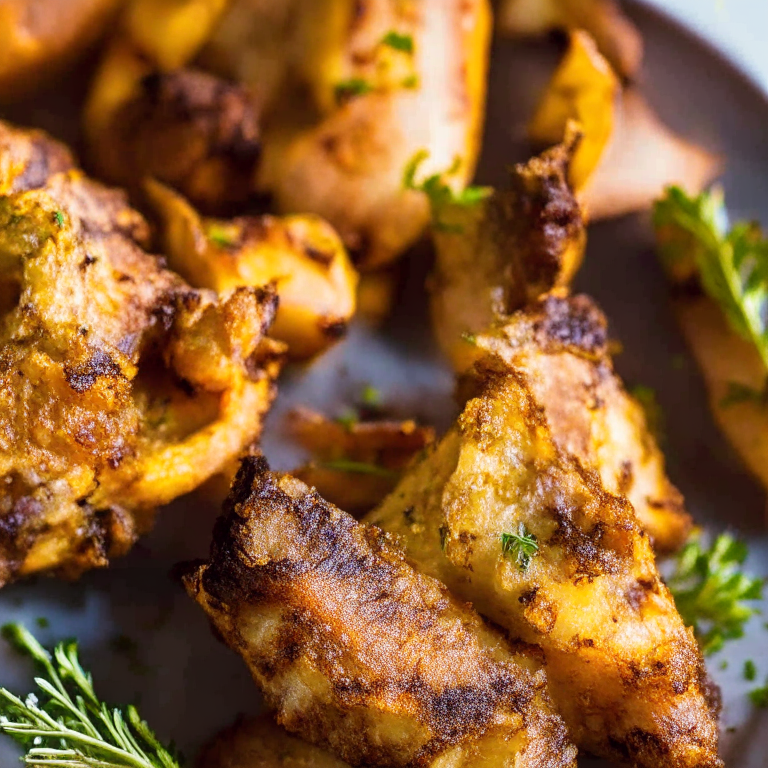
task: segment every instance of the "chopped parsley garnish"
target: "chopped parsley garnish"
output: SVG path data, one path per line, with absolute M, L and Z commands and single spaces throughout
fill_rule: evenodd
M 747 660 L 744 664 L 743 673 L 744 679 L 748 681 L 753 681 L 756 679 L 757 671 L 755 663 L 751 660 Z
M 766 685 L 762 687 L 749 692 L 749 698 L 754 705 L 760 708 L 768 708 L 768 682 Z
M 359 423 L 360 419 L 358 411 L 352 408 L 347 408 L 336 418 L 336 422 L 343 426 L 347 431 L 351 431 L 354 426 Z
M 747 385 L 737 382 L 728 382 L 726 394 L 719 403 L 723 409 L 736 404 L 747 402 L 752 402 L 761 407 L 768 407 L 768 379 L 761 390 L 757 390 Z
M 38 617 L 35 622 L 38 627 L 42 629 L 47 629 L 50 625 L 49 620 L 45 617 Z
M 380 391 L 372 385 L 368 384 L 362 389 L 361 400 L 362 405 L 369 408 L 377 408 L 381 406 L 382 402 L 382 396 Z
M 415 49 L 413 37 L 408 34 L 403 34 L 391 29 L 383 38 L 381 43 L 395 50 L 409 54 L 413 54 Z
M 526 571 L 530 564 L 531 558 L 538 554 L 539 549 L 536 537 L 528 531 L 523 523 L 520 523 L 516 533 L 503 533 L 501 537 L 501 543 L 503 555 L 515 561 L 520 571 Z
M 319 467 L 330 470 L 371 475 L 389 478 L 395 478 L 399 477 L 399 473 L 377 465 L 342 458 L 323 462 L 318 464 Z
M 77 644 L 71 641 L 60 643 L 50 655 L 22 625 L 12 624 L 3 628 L 4 636 L 22 653 L 34 661 L 40 673 L 36 680 L 39 691 L 22 698 L 0 688 L 0 731 L 17 741 L 27 751 L 21 762 L 33 767 L 53 766 L 60 768 L 179 768 L 179 759 L 161 744 L 133 706 L 124 708 L 110 707 L 101 701 L 95 693 L 91 675 L 82 668 L 78 656 Z
M 631 395 L 636 399 L 641 406 L 645 414 L 648 427 L 650 431 L 658 441 L 662 440 L 664 433 L 664 415 L 661 407 L 658 401 L 655 390 L 648 386 L 640 384 L 633 387 L 630 391 Z
M 414 89 L 418 88 L 420 81 L 418 75 L 412 74 L 403 79 L 401 83 L 401 87 L 405 89 Z
M 693 628 L 704 654 L 710 654 L 720 650 L 727 641 L 743 637 L 746 622 L 759 611 L 749 603 L 761 599 L 764 580 L 744 574 L 742 567 L 748 554 L 746 545 L 727 534 L 720 534 L 709 549 L 704 549 L 698 540 L 693 540 L 686 545 L 678 556 L 676 570 L 667 583 L 674 597 L 677 608 L 686 625 Z
M 237 238 L 233 234 L 228 227 L 215 224 L 210 224 L 207 229 L 207 236 L 210 242 L 221 248 L 228 248 L 233 246 L 237 243 Z
M 664 197 L 655 203 L 654 219 L 662 262 L 670 274 L 683 278 L 696 273 L 703 289 L 721 308 L 734 331 L 754 345 L 764 365 L 768 370 L 768 242 L 757 225 L 740 221 L 729 228 L 722 192 L 717 190 L 690 197 L 681 189 L 673 186 L 668 188 Z
M 56 210 L 54 213 L 54 218 L 57 224 L 61 228 L 63 228 L 65 224 L 65 218 L 63 212 L 60 210 Z
M 342 103 L 356 96 L 364 95 L 373 91 L 373 85 L 365 79 L 358 77 L 353 77 L 337 83 L 334 89 L 335 98 L 338 103 Z
M 461 158 L 457 157 L 451 167 L 443 173 L 437 173 L 429 176 L 421 181 L 417 181 L 416 177 L 419 167 L 429 156 L 428 150 L 420 150 L 408 163 L 404 172 L 403 187 L 407 190 L 423 192 L 428 198 L 431 206 L 434 228 L 445 231 L 461 231 L 461 229 L 444 221 L 443 214 L 446 207 L 452 205 L 456 205 L 469 208 L 477 205 L 489 196 L 493 191 L 491 187 L 472 186 L 456 191 L 445 180 L 457 173 L 461 165 Z
M 468 332 L 463 332 L 461 335 L 462 340 L 471 345 L 476 346 L 477 344 L 477 339 L 476 335 Z

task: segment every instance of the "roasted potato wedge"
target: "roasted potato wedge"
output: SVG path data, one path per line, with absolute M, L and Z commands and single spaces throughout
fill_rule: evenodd
M 719 768 L 717 715 L 704 665 L 691 630 L 686 628 L 656 568 L 648 537 L 639 529 L 632 506 L 623 498 L 610 495 L 601 485 L 597 476 L 559 448 L 526 377 L 497 356 L 478 362 L 475 393 L 456 424 L 425 459 L 413 466 L 386 500 L 365 519 L 397 536 L 420 571 L 439 579 L 514 637 L 538 646 L 544 654 L 551 692 L 576 744 L 587 753 L 646 768 Z M 574 324 L 569 333 L 578 334 L 581 328 Z
M 720 165 L 718 158 L 705 150 L 677 136 L 662 124 L 639 92 L 632 88 L 622 89 L 618 80 L 588 34 L 582 30 L 571 33 L 569 48 L 554 75 L 529 125 L 530 139 L 543 146 L 561 141 L 569 120 L 577 120 L 584 136 L 571 165 L 570 180 L 591 219 L 606 218 L 648 208 L 664 187 L 671 183 L 680 183 L 691 190 L 699 191 L 718 173 Z
M 54 77 L 71 62 L 85 53 L 106 29 L 122 0 L 11 0 L 1 0 L 0 5 L 0 102 L 23 97 L 41 83 Z
M 196 286 L 225 292 L 237 287 L 275 283 L 279 297 L 279 308 L 271 332 L 274 337 L 287 343 L 291 356 L 305 358 L 321 352 L 343 336 L 356 307 L 357 275 L 343 245 L 330 225 L 315 215 L 240 217 L 229 220 L 203 219 L 176 191 L 150 180 L 145 188 L 161 219 L 166 253 L 172 268 Z
M 0 132 L 6 143 L 19 136 L 18 158 L 32 145 L 31 166 L 0 162 L 0 188 L 12 191 L 0 199 L 0 360 L 0 478 L 0 584 L 31 573 L 50 570 L 71 578 L 128 550 L 138 535 L 150 527 L 155 509 L 201 484 L 256 440 L 273 397 L 283 347 L 265 337 L 278 301 L 272 288 L 240 288 L 220 297 L 210 291 L 195 291 L 145 250 L 150 230 L 142 217 L 129 207 L 124 193 L 98 185 L 76 169 L 44 178 L 42 168 L 55 169 L 67 151 L 37 133 L 28 135 L 3 125 Z M 50 148 L 49 160 L 39 156 Z
M 540 35 L 554 29 L 572 31 L 583 29 L 594 39 L 601 53 L 624 79 L 633 77 L 641 65 L 643 52 L 643 41 L 638 29 L 623 13 L 617 0 L 502 0 L 498 16 L 498 24 L 503 33 L 514 35 Z
M 290 413 L 289 430 L 300 445 L 312 454 L 314 461 L 292 472 L 296 477 L 317 490 L 323 498 L 354 513 L 369 510 L 383 500 L 396 484 L 402 472 L 412 459 L 434 442 L 434 430 L 429 427 L 419 427 L 412 419 L 400 422 L 386 420 L 341 422 L 305 408 L 299 408 Z
M 490 767 L 547 768 L 575 766 L 575 752 L 547 698 L 545 677 L 534 658 L 513 651 L 501 634 L 484 624 L 470 606 L 455 600 L 439 582 L 414 570 L 394 543 L 378 529 L 359 524 L 292 477 L 268 472 L 263 459 L 245 458 L 216 527 L 209 562 L 189 566 L 183 580 L 190 595 L 203 608 L 222 639 L 241 654 L 282 726 L 354 765 Z
M 428 0 L 417 7 L 392 0 L 296 0 L 288 22 L 270 3 L 250 4 L 235 0 L 208 48 L 212 61 L 226 61 L 225 72 L 253 88 L 264 100 L 264 148 L 258 174 L 258 188 L 272 194 L 279 209 L 287 213 L 311 212 L 321 215 L 335 227 L 361 267 L 370 268 L 390 262 L 421 235 L 428 222 L 428 206 L 420 196 L 403 189 L 403 170 L 417 152 L 427 147 L 430 167 L 436 170 L 461 160 L 456 184 L 468 183 L 477 159 L 483 120 L 491 12 L 487 0 Z M 253 34 L 244 34 L 243 28 L 255 30 L 259 41 L 265 36 L 265 24 L 279 40 L 268 76 L 271 86 L 261 87 L 261 71 L 251 56 Z M 261 21 L 244 22 L 248 10 Z M 227 16 L 235 14 L 237 25 L 228 23 Z

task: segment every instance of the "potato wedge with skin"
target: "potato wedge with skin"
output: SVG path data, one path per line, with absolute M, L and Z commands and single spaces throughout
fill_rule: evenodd
M 26 95 L 41 83 L 54 77 L 70 63 L 84 54 L 103 33 L 123 0 L 3 0 L 0 4 L 0 101 L 9 101 Z
M 578 747 L 588 753 L 645 768 L 719 768 L 717 713 L 702 659 L 691 629 L 686 629 L 657 570 L 648 538 L 641 532 L 627 500 L 607 493 L 597 477 L 558 447 L 535 396 L 524 377 L 501 359 L 491 358 L 478 364 L 476 392 L 456 424 L 425 459 L 411 468 L 383 504 L 364 519 L 399 537 L 417 568 L 442 581 L 514 637 L 539 646 L 544 654 L 552 695 Z M 560 333 L 580 334 L 578 323 L 562 327 Z
M 288 427 L 290 432 L 300 445 L 313 455 L 312 462 L 295 470 L 293 474 L 308 485 L 317 489 L 321 496 L 353 513 L 369 510 L 382 501 L 395 486 L 402 472 L 412 460 L 434 442 L 435 437 L 433 428 L 419 426 L 413 421 L 355 421 L 347 423 L 329 419 L 317 412 L 304 408 L 299 408 L 290 413 Z
M 559 141 L 564 134 L 568 120 L 573 119 L 580 123 L 584 135 L 571 167 L 570 180 L 591 219 L 607 218 L 648 208 L 664 187 L 671 183 L 680 183 L 693 191 L 700 191 L 720 170 L 720 161 L 716 156 L 676 135 L 663 125 L 638 91 L 632 88 L 621 89 L 619 82 L 587 33 L 579 31 L 571 33 L 569 49 L 555 73 L 529 126 L 529 134 L 534 142 L 545 145 Z
M 643 53 L 643 41 L 639 31 L 614 0 L 501 0 L 501 7 L 498 14 L 498 24 L 502 33 L 513 35 L 541 35 L 553 29 L 574 30 L 583 29 L 595 40 L 600 51 L 618 73 L 625 78 L 632 78 L 640 67 Z
M 298 111 L 292 89 L 286 87 L 272 113 L 265 115 L 263 159 L 258 172 L 258 188 L 271 193 L 282 212 L 314 212 L 334 225 L 362 268 L 375 268 L 393 260 L 422 234 L 428 222 L 428 206 L 422 196 L 403 189 L 403 170 L 417 152 L 428 148 L 430 171 L 445 169 L 460 159 L 456 184 L 467 184 L 475 167 L 483 122 L 491 13 L 486 0 L 427 0 L 416 7 L 391 0 L 368 0 L 362 4 L 353 0 L 304 0 L 292 37 L 285 46 L 296 54 L 287 66 L 288 82 L 309 96 L 303 109 Z M 386 42 L 389 33 L 396 33 L 399 47 Z M 306 113 L 316 115 L 308 123 Z
M 575 765 L 575 751 L 566 739 L 564 726 L 548 702 L 545 676 L 534 657 L 513 650 L 500 633 L 485 624 L 470 606 L 456 601 L 440 583 L 415 571 L 392 540 L 377 529 L 359 524 L 292 477 L 269 472 L 263 459 L 246 458 L 242 464 L 216 529 L 209 562 L 188 565 L 183 580 L 188 592 L 205 611 L 221 638 L 242 656 L 282 726 L 354 765 L 496 768 L 562 768 Z
M 240 286 L 275 284 L 279 297 L 279 308 L 271 332 L 273 337 L 287 343 L 292 357 L 304 358 L 318 354 L 343 336 L 356 308 L 357 275 L 342 244 L 331 226 L 317 216 L 257 217 L 239 217 L 229 220 L 203 219 L 184 198 L 169 188 L 150 180 L 146 185 L 147 192 L 162 222 L 164 249 L 172 268 L 196 286 L 226 292 Z
M 471 341 L 471 337 L 490 328 L 498 316 L 510 314 L 547 291 L 569 285 L 581 262 L 586 241 L 586 233 L 580 205 L 573 194 L 568 179 L 571 162 L 580 149 L 580 133 L 572 124 L 566 142 L 511 170 L 509 188 L 496 191 L 474 206 L 450 204 L 438 211 L 432 229 L 436 258 L 429 284 L 432 323 L 439 346 L 458 372 L 466 371 L 482 352 Z

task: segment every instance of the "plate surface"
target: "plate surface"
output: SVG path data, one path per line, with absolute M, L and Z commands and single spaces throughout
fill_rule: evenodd
M 80 638 L 85 665 L 92 668 L 100 693 L 107 701 L 134 702 L 163 739 L 172 739 L 193 759 L 200 745 L 241 712 L 258 712 L 259 697 L 240 660 L 212 637 L 205 618 L 168 575 L 176 562 L 205 556 L 216 511 L 210 500 L 195 494 L 164 509 L 154 532 L 109 570 L 89 573 L 76 585 L 38 578 L 0 591 L 0 621 L 23 620 L 47 643 L 68 635 Z M 670 473 L 700 524 L 713 531 L 730 528 L 751 543 L 751 572 L 768 574 L 765 494 L 746 473 L 711 421 L 702 384 L 669 309 L 664 280 L 654 256 L 648 217 L 635 216 L 592 227 L 586 262 L 577 280 L 577 289 L 592 294 L 604 308 L 624 349 L 615 364 L 629 385 L 640 383 L 653 387 L 666 416 L 666 449 Z M 444 430 L 455 414 L 452 377 L 434 348 L 424 310 L 423 283 L 429 267 L 429 248 L 420 246 L 403 264 L 403 288 L 392 318 L 380 332 L 356 324 L 347 340 L 311 367 L 288 371 L 266 429 L 265 449 L 274 466 L 287 470 L 300 459 L 281 433 L 285 414 L 296 404 L 308 404 L 333 414 L 353 400 L 365 383 L 373 383 L 400 415 L 417 417 Z M 768 145 L 765 141 L 768 112 L 767 99 L 712 49 L 656 13 L 633 5 L 631 11 L 645 36 L 647 51 L 643 85 L 652 103 L 671 126 L 727 157 L 726 192 L 733 215 L 768 219 Z M 502 185 L 507 164 L 528 156 L 522 124 L 559 56 L 555 44 L 514 44 L 499 41 L 494 51 L 486 142 L 478 180 Z M 768 674 L 768 635 L 761 616 L 750 624 L 748 636 L 708 662 L 724 693 L 723 750 L 728 767 L 764 768 L 768 745 L 768 711 L 754 711 L 745 695 L 752 684 L 742 681 L 743 660 L 755 659 L 761 682 Z M 78 126 L 71 105 L 79 102 L 83 88 L 74 76 L 71 91 L 60 89 L 0 115 L 21 123 L 39 125 L 73 142 Z M 0 643 L 0 684 L 17 691 L 29 691 L 30 672 Z M 12 765 L 13 748 L 0 743 L 0 765 Z M 40 617 L 48 620 L 47 630 L 35 626 Z

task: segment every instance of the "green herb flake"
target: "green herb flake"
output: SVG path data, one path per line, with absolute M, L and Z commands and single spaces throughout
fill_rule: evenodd
M 715 539 L 710 549 L 704 549 L 698 540 L 689 541 L 678 556 L 675 573 L 668 579 L 667 584 L 674 597 L 676 605 L 686 625 L 693 628 L 704 654 L 710 654 L 720 650 L 727 641 L 743 637 L 746 622 L 759 611 L 749 603 L 761 599 L 764 580 L 744 574 L 742 567 L 747 557 L 746 545 L 727 534 L 722 534 Z
M 449 533 L 449 528 L 445 525 L 440 525 L 439 530 L 440 544 L 442 552 L 445 553 L 447 548 L 448 539 Z
M 207 234 L 208 240 L 219 248 L 231 248 L 237 244 L 237 239 L 227 226 L 212 223 L 208 225 Z
M 179 768 L 179 760 L 172 750 L 163 746 L 139 715 L 135 707 L 109 707 L 97 697 L 90 674 L 82 668 L 78 656 L 77 644 L 72 641 L 62 642 L 49 654 L 22 625 L 12 624 L 3 627 L 3 634 L 19 651 L 35 663 L 40 673 L 36 680 L 39 691 L 23 698 L 16 696 L 5 689 L 0 689 L 0 731 L 17 741 L 27 751 L 22 760 L 25 765 L 40 768 L 47 765 L 63 768 Z
M 638 402 L 641 406 L 645 414 L 647 424 L 650 431 L 659 443 L 663 440 L 665 425 L 665 420 L 663 411 L 658 401 L 656 393 L 654 389 L 645 385 L 639 384 L 631 388 L 630 393 Z
M 725 659 L 720 662 L 719 669 L 725 671 L 723 670 L 727 670 L 729 666 L 729 662 Z
M 473 346 L 477 346 L 477 339 L 476 335 L 468 332 L 462 332 L 461 339 L 467 343 Z
M 739 382 L 728 381 L 726 395 L 720 400 L 720 408 L 726 408 L 741 403 L 752 402 L 762 409 L 768 405 L 768 378 L 761 391 Z
M 381 44 L 396 50 L 409 54 L 413 54 L 415 49 L 413 37 L 411 35 L 400 33 L 395 30 L 391 30 L 381 39 Z
M 413 74 L 404 78 L 401 82 L 401 86 L 402 88 L 411 90 L 419 87 L 420 81 L 418 75 Z
M 49 620 L 45 617 L 38 617 L 35 621 L 36 625 L 41 629 L 47 629 L 51 626 Z
M 751 660 L 747 660 L 744 664 L 743 673 L 744 679 L 748 681 L 754 681 L 757 675 L 757 671 L 755 663 Z
M 358 411 L 352 408 L 346 408 L 335 420 L 348 431 L 350 431 L 359 423 L 360 419 Z
M 749 692 L 749 698 L 754 705 L 759 708 L 768 708 L 768 682 L 766 685 L 762 687 Z
M 56 224 L 61 228 L 63 228 L 65 224 L 65 219 L 64 214 L 61 210 L 57 210 L 53 213 Z
M 504 556 L 515 561 L 519 570 L 523 572 L 527 570 L 530 564 L 531 559 L 538 554 L 539 549 L 536 537 L 528 531 L 523 523 L 520 523 L 516 533 L 503 533 L 501 537 L 501 542 L 502 552 Z
M 361 404 L 368 408 L 377 408 L 381 406 L 383 400 L 381 392 L 376 388 L 369 384 L 364 386 L 361 395 Z
M 341 458 L 343 459 L 330 460 L 317 464 L 320 468 L 337 471 L 377 476 L 387 478 L 395 478 L 399 477 L 399 473 L 377 465 Z
M 373 91 L 373 87 L 371 83 L 360 77 L 354 77 L 347 80 L 342 81 L 336 84 L 334 89 L 334 93 L 337 103 L 343 103 L 354 97 L 366 94 Z
M 681 188 L 673 186 L 667 189 L 664 197 L 655 203 L 654 220 L 662 263 L 673 278 L 683 282 L 696 274 L 703 289 L 721 308 L 734 331 L 754 345 L 764 365 L 768 370 L 768 241 L 756 225 L 749 222 L 741 222 L 729 227 L 722 191 L 716 190 L 690 198 Z

